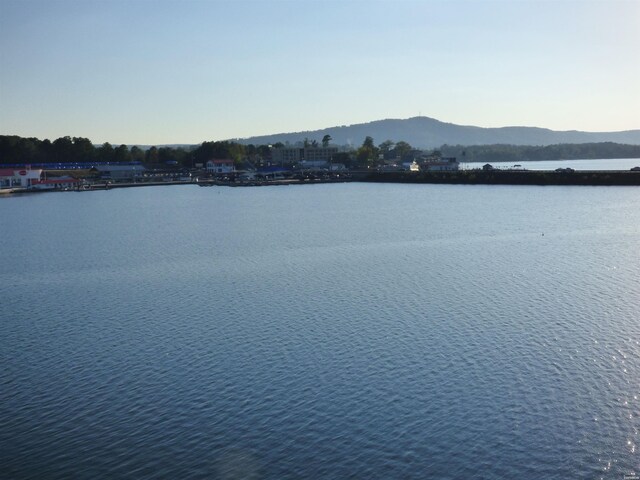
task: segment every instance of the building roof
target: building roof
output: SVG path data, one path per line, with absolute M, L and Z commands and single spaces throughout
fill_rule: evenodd
M 210 160 L 206 163 L 220 164 L 224 164 L 233 163 L 233 160 L 229 159 L 214 159 Z

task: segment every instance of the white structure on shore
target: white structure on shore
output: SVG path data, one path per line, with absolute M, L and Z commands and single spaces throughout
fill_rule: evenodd
M 427 160 L 421 163 L 421 169 L 427 171 L 455 171 L 459 170 L 459 163 L 455 157 L 448 158 L 444 157 L 436 160 Z
M 28 166 L 23 168 L 12 168 L 0 169 L 0 188 L 30 188 L 39 183 L 42 177 L 43 169 L 32 169 Z
M 208 173 L 219 174 L 234 173 L 235 169 L 233 160 L 226 159 L 226 160 L 213 159 L 206 162 L 206 169 Z

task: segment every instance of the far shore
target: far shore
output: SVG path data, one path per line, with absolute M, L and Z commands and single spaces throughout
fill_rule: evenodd
M 79 192 L 125 188 L 182 185 L 189 185 L 207 187 L 247 187 L 301 185 L 354 182 L 375 183 L 436 184 L 489 185 L 574 186 L 640 186 L 640 171 L 574 171 L 570 169 L 561 169 L 562 171 L 473 170 L 444 171 L 440 172 L 401 172 L 353 171 L 347 176 L 331 176 L 303 179 L 295 178 L 251 180 L 205 179 L 157 181 L 109 182 L 102 180 L 86 182 L 73 188 L 59 189 L 38 189 L 18 187 L 0 189 L 0 193 L 4 197 L 14 194 L 71 191 Z

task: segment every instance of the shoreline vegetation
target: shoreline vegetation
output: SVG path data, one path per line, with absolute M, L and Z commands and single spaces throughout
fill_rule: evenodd
M 88 138 L 64 136 L 53 141 L 46 139 L 28 138 L 12 135 L 0 135 L 0 167 L 19 164 L 30 165 L 89 163 L 114 163 L 137 162 L 149 166 L 170 164 L 187 168 L 193 168 L 212 159 L 231 159 L 237 165 L 249 164 L 259 166 L 271 164 L 273 150 L 280 148 L 317 148 L 329 146 L 332 139 L 328 134 L 320 140 L 306 138 L 295 143 L 259 145 L 246 144 L 235 141 L 206 141 L 199 145 L 146 147 L 124 145 L 112 146 L 109 142 L 96 146 Z M 477 162 L 484 163 L 507 162 L 518 163 L 529 161 L 640 158 L 640 145 L 614 143 L 610 142 L 548 145 L 535 146 L 529 145 L 494 144 L 468 145 L 443 145 L 436 149 L 425 149 L 417 148 L 402 140 L 386 140 L 376 145 L 372 137 L 367 136 L 361 146 L 346 145 L 338 147 L 334 160 L 350 168 L 356 167 L 363 168 L 375 166 L 383 162 L 407 162 L 421 156 L 455 157 L 462 162 L 472 163 Z

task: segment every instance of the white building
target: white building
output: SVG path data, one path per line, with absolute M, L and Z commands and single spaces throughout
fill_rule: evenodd
M 17 188 L 15 187 L 30 188 L 41 181 L 43 169 L 32 169 L 29 167 L 24 168 L 16 168 L 0 169 L 0 188 Z
M 233 160 L 222 160 L 215 159 L 207 161 L 206 167 L 207 173 L 222 174 L 231 173 L 235 172 L 235 169 Z
M 427 160 L 421 164 L 421 169 L 429 171 L 455 171 L 459 170 L 459 163 L 454 156 L 450 158 L 442 158 L 435 161 L 431 161 Z

